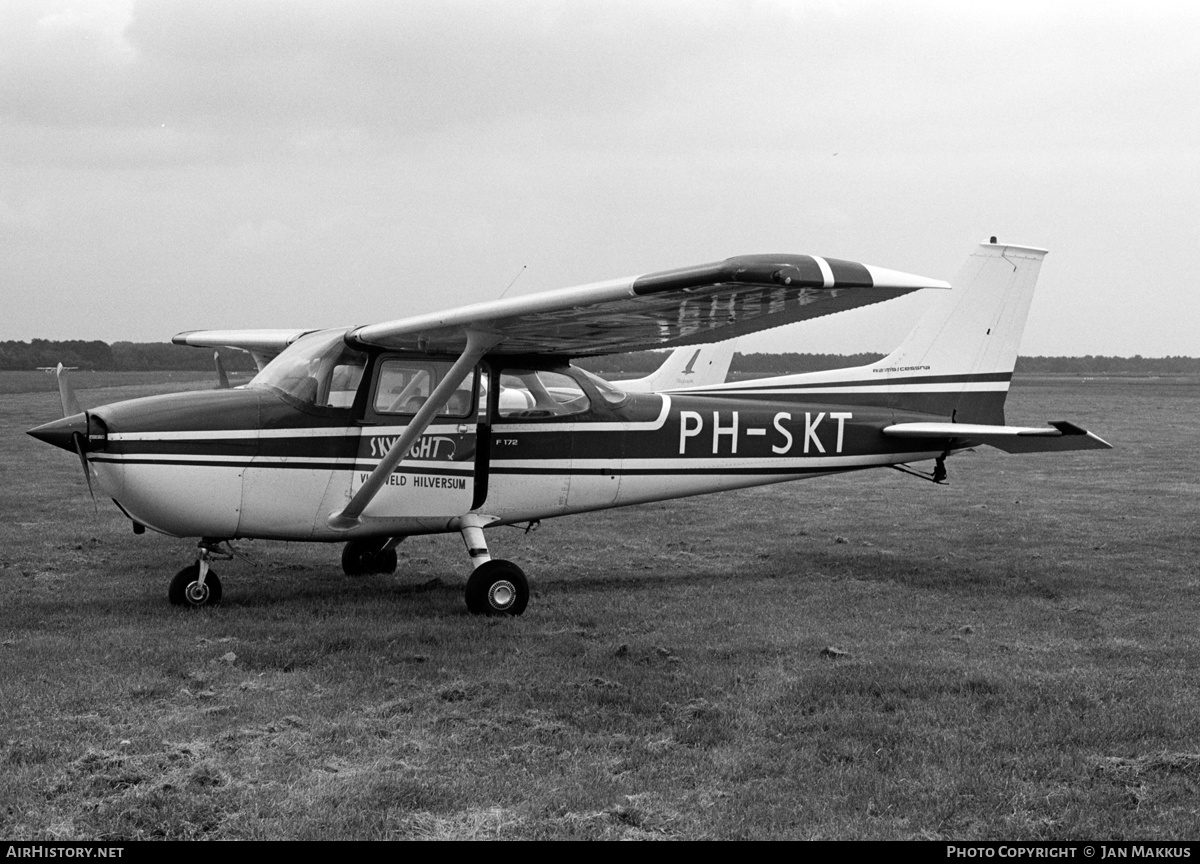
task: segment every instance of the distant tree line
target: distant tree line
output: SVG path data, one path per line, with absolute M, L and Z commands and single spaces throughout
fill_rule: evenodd
M 110 344 L 100 341 L 34 339 L 29 342 L 15 341 L 0 341 L 0 370 L 27 370 L 61 364 L 82 369 L 111 371 L 208 370 L 213 368 L 213 351 L 165 343 L 147 343 L 117 342 Z M 221 351 L 223 363 L 228 371 L 252 371 L 255 367 L 250 355 L 237 350 Z
M 1137 356 L 1129 357 L 1087 355 L 1082 357 L 1049 357 L 1045 356 L 1019 357 L 1016 366 L 1016 373 L 1067 373 L 1085 375 L 1191 375 L 1200 374 L 1200 358 L 1173 356 L 1158 358 Z
M 62 364 L 90 370 L 125 371 L 209 370 L 213 368 L 212 351 L 167 343 L 144 343 L 33 339 L 29 342 L 13 341 L 0 342 L 0 370 L 25 370 Z M 1159 358 L 1136 356 L 1128 357 L 1086 355 L 1082 357 L 1057 357 L 1037 356 L 1017 358 L 1017 373 L 1059 373 L 1083 375 L 1200 375 L 1200 358 L 1173 356 Z M 878 353 L 842 354 L 801 353 L 737 353 L 730 368 L 732 374 L 765 376 L 817 371 L 871 364 L 886 356 Z M 664 361 L 666 351 L 644 351 L 582 360 L 577 364 L 601 375 L 632 377 L 650 374 Z M 228 371 L 253 371 L 255 367 L 249 355 L 239 350 L 222 350 L 222 361 Z

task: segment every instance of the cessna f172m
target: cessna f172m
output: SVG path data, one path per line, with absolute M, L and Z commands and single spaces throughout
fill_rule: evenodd
M 210 565 L 236 537 L 344 543 L 343 568 L 350 574 L 394 571 L 397 544 L 409 535 L 459 532 L 472 562 L 465 600 L 472 613 L 520 615 L 530 598 L 527 578 L 515 564 L 490 557 L 484 529 L 569 514 L 877 467 L 898 467 L 940 482 L 947 456 L 982 444 L 1017 453 L 1110 447 L 1098 437 L 1066 421 L 1030 428 L 1005 426 L 1003 408 L 1044 249 L 996 243 L 994 238 L 972 254 L 953 287 L 944 282 L 843 260 L 804 255 L 756 255 L 357 327 L 314 331 L 196 331 L 174 337 L 180 345 L 237 347 L 253 353 L 261 372 L 242 388 L 147 397 L 80 411 L 64 389 L 64 418 L 31 430 L 30 435 L 78 454 L 88 476 L 133 521 L 134 528 L 199 539 L 197 561 L 174 576 L 167 595 L 175 604 L 199 606 L 219 602 L 222 586 Z M 652 392 L 643 380 L 626 390 L 570 365 L 570 359 L 662 347 L 701 345 L 886 300 L 927 288 L 940 296 L 893 354 L 868 366 Z M 908 466 L 933 459 L 930 474 Z

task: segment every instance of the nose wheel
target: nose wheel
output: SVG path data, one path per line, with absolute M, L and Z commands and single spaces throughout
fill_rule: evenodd
M 205 538 L 199 542 L 196 562 L 180 571 L 171 580 L 168 590 L 168 598 L 171 604 L 188 608 L 212 607 L 220 603 L 222 594 L 222 585 L 216 573 L 210 567 L 210 560 L 229 560 L 235 556 L 231 547 L 228 552 L 221 549 L 222 541 Z
M 220 580 L 212 569 L 205 567 L 206 572 L 203 579 L 200 578 L 201 564 L 198 562 L 178 572 L 171 580 L 168 591 L 168 599 L 173 605 L 194 608 L 217 605 L 221 601 L 222 588 Z

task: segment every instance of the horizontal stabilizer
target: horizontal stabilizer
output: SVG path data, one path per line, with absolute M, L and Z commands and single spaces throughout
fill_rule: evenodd
M 1096 449 L 1111 449 L 1111 444 L 1082 428 L 1066 421 L 1054 421 L 1047 427 L 1024 427 L 938 422 L 920 422 L 896 424 L 883 428 L 883 434 L 890 437 L 909 439 L 954 439 L 965 442 L 982 443 L 1010 453 L 1045 452 Z

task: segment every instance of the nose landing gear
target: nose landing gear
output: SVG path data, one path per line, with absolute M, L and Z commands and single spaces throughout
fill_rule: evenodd
M 209 562 L 214 559 L 231 560 L 232 554 L 220 550 L 220 541 L 204 540 L 200 541 L 197 557 L 197 562 L 181 570 L 171 580 L 168 590 L 168 599 L 173 605 L 194 608 L 214 606 L 220 603 L 222 592 L 221 583 L 215 571 L 211 569 Z

